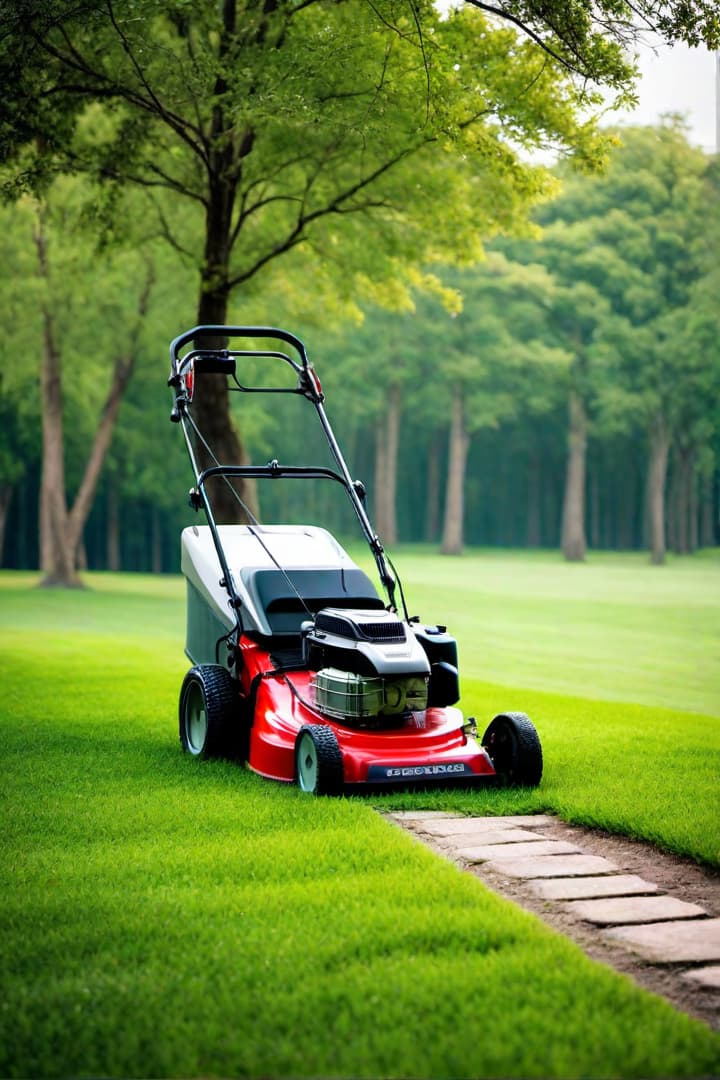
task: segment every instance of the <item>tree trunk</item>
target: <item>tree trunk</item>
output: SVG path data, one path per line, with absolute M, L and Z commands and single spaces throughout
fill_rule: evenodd
M 453 398 L 449 446 L 448 474 L 447 481 L 443 533 L 442 554 L 457 555 L 462 554 L 464 539 L 464 493 L 467 458 L 470 442 L 470 438 L 465 428 L 462 391 L 460 387 L 456 387 Z
M 0 567 L 3 567 L 3 558 L 5 531 L 13 490 L 12 485 L 5 483 L 0 483 Z
M 587 436 L 587 416 L 584 403 L 577 391 L 571 390 L 568 405 L 569 420 L 567 464 L 562 523 L 562 550 L 566 561 L 583 561 L 586 553 L 585 520 L 585 479 Z
M 375 427 L 375 452 L 373 497 L 374 524 L 378 534 L 381 538 L 385 538 L 386 524 L 386 492 L 385 479 L 387 472 L 387 428 L 384 417 L 380 416 L 377 421 Z
M 40 547 L 41 569 L 51 585 L 56 578 L 64 576 L 64 566 L 69 565 L 72 578 L 73 557 L 63 550 L 67 516 L 65 497 L 65 485 L 61 383 L 61 359 L 55 343 L 54 326 L 51 314 L 46 308 L 43 312 L 44 335 L 43 346 L 43 363 L 41 377 L 43 462 L 40 491 L 40 524 L 41 528 Z
M 680 554 L 688 554 L 690 550 L 690 539 L 689 535 L 691 498 L 690 490 L 692 470 L 692 453 L 685 447 L 680 447 L 676 455 L 677 467 L 677 491 L 676 520 L 677 524 L 676 551 Z
M 203 469 L 218 463 L 226 465 L 246 464 L 248 460 L 242 442 L 231 417 L 226 375 L 203 375 L 198 382 L 192 406 L 192 416 L 199 430 L 212 451 L 213 458 L 201 443 L 194 441 L 199 468 Z M 232 485 L 223 479 L 214 480 L 208 489 L 214 514 L 218 523 L 244 523 L 258 516 L 257 484 L 253 481 L 233 478 Z M 225 325 L 227 321 L 228 293 L 226 286 L 214 284 L 214 278 L 205 273 L 202 280 L 197 319 L 197 325 Z M 208 229 L 208 238 L 206 248 L 206 264 L 215 267 L 215 273 L 227 279 L 227 263 L 224 269 L 220 266 L 222 243 L 215 238 L 217 230 Z M 220 251 L 213 255 L 213 244 L 218 243 Z M 203 344 L 213 344 L 204 338 Z
M 75 551 L 79 545 L 84 527 L 91 509 L 101 472 L 112 438 L 122 398 L 134 367 L 137 343 L 137 335 L 132 335 L 130 345 L 131 352 L 127 356 L 116 359 L 110 389 L 106 398 L 82 479 L 71 510 L 68 516 L 67 541 Z M 151 284 L 149 280 L 146 285 L 146 290 L 141 301 L 139 317 L 144 317 Z
M 239 235 L 239 222 L 234 228 L 233 215 L 244 160 L 252 151 L 255 139 L 254 131 L 239 129 L 236 117 L 225 115 L 224 100 L 228 88 L 227 79 L 234 63 L 238 16 L 236 0 L 222 0 L 219 11 L 221 23 L 218 36 L 219 73 L 215 81 L 207 145 L 208 191 L 206 205 L 204 254 L 197 317 L 197 325 L 226 325 L 230 288 L 230 268 L 232 248 Z M 210 454 L 199 440 L 195 440 L 195 452 L 201 470 L 218 462 L 225 465 L 246 464 L 248 460 L 239 434 L 234 425 L 229 407 L 229 395 L 226 376 L 203 375 L 192 408 L 194 421 L 210 448 Z M 257 483 L 253 480 L 235 478 L 231 480 L 215 479 L 207 486 L 213 512 L 219 523 L 243 523 L 258 517 Z M 275 9 L 275 0 L 267 0 L 260 7 L 260 18 L 253 31 L 258 42 L 267 32 L 266 15 Z
M 40 526 L 40 563 L 43 576 L 41 584 L 47 586 L 59 585 L 77 588 L 81 583 L 75 572 L 75 547 L 68 543 L 68 518 L 65 487 L 62 384 L 62 367 L 49 291 L 50 277 L 47 242 L 41 210 L 36 217 L 34 238 L 38 262 L 39 275 L 48 293 L 41 307 L 43 331 L 43 359 L 41 373 L 42 433 L 42 467 L 39 514 Z
M 650 452 L 647 487 L 650 531 L 651 560 L 654 565 L 664 564 L 666 554 L 665 537 L 665 488 L 670 440 L 666 424 L 662 416 L 658 416 L 652 426 L 650 436 Z
M 387 411 L 378 424 L 376 432 L 376 458 L 375 481 L 376 528 L 381 539 L 387 544 L 397 544 L 397 475 L 400 417 L 400 388 L 394 383 L 389 390 Z
M 679 553 L 680 516 L 679 510 L 680 504 L 679 489 L 680 488 L 678 454 L 670 454 L 670 460 L 668 466 L 668 475 L 666 505 L 666 542 L 669 550 L 675 553 Z
M 388 431 L 387 440 L 388 469 L 387 480 L 387 497 L 388 527 L 385 537 L 387 544 L 396 544 L 398 540 L 397 511 L 397 480 L 399 445 L 401 404 L 400 388 L 396 383 L 390 387 L 387 420 L 387 427 Z
M 120 524 L 119 497 L 117 481 L 113 480 L 108 487 L 106 505 L 106 551 L 107 567 L 109 571 L 116 572 L 121 571 Z
M 440 472 L 440 445 L 438 437 L 434 436 L 428 447 L 427 476 L 425 538 L 430 543 L 437 541 L 439 531 Z

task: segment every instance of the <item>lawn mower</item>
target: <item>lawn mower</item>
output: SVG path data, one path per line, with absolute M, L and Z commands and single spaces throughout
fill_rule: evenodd
M 181 565 L 187 588 L 186 653 L 192 665 L 183 682 L 179 702 L 179 732 L 182 749 L 192 756 L 237 758 L 262 777 L 296 783 L 305 793 L 332 794 L 381 787 L 490 783 L 538 785 L 542 772 L 542 752 L 536 729 L 524 713 L 508 712 L 495 716 L 480 739 L 474 718 L 465 719 L 459 709 L 458 644 L 443 625 L 429 624 L 409 615 L 399 577 L 369 519 L 363 483 L 353 480 L 327 416 L 321 384 L 300 339 L 280 328 L 202 325 L 181 334 L 170 343 L 172 418 L 182 429 L 194 476 L 189 498 L 192 509 L 204 512 L 205 523 L 182 530 Z M 239 393 L 294 394 L 312 405 L 329 448 L 332 469 L 322 465 L 220 464 L 193 418 L 192 408 L 207 376 L 225 376 L 229 390 Z M 248 524 L 218 524 L 208 489 L 221 482 L 231 487 L 239 479 L 331 482 L 343 488 L 374 560 L 383 595 L 330 532 L 317 525 L 260 524 L 244 506 Z M 214 463 L 200 470 L 198 459 L 201 445 Z M 258 369 L 282 371 L 256 385 Z

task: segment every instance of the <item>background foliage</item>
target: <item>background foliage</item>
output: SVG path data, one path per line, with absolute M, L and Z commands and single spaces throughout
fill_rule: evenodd
M 632 96 L 631 28 L 627 4 L 564 5 L 561 18 L 535 3 L 499 5 L 490 21 L 480 0 L 443 16 L 429 3 L 257 4 L 247 0 L 166 5 L 147 0 L 36 6 L 13 0 L 0 11 L 0 74 L 7 89 L 0 108 L 2 212 L 0 290 L 9 319 L 0 401 L 0 547 L 5 565 L 49 567 L 48 507 L 56 487 L 55 513 L 66 519 L 65 581 L 72 561 L 93 567 L 174 569 L 187 469 L 166 418 L 162 388 L 165 342 L 196 321 L 280 324 L 300 332 L 318 363 L 355 472 L 367 482 L 379 531 L 386 540 L 427 540 L 454 554 L 466 544 L 562 546 L 567 558 L 581 558 L 590 547 L 650 547 L 661 562 L 666 544 L 682 553 L 717 541 L 718 362 L 717 249 L 719 183 L 716 162 L 689 146 L 680 121 L 622 134 L 621 144 L 592 120 L 604 86 L 621 102 Z M 293 460 L 310 450 L 305 417 L 250 404 L 229 414 L 223 393 L 208 385 L 196 408 L 217 427 L 220 457 Z M 134 371 L 79 547 L 73 514 L 113 369 L 130 341 Z M 640 5 L 633 10 L 670 40 L 717 42 L 718 18 L 705 4 Z M 62 384 L 63 433 L 48 439 L 48 355 Z M 270 518 L 306 510 L 306 496 L 260 491 L 260 512 Z M 320 493 L 308 508 L 342 533 L 349 519 Z M 551 146 L 565 158 L 552 174 L 532 155 Z M 148 264 L 153 282 L 138 329 L 138 293 Z

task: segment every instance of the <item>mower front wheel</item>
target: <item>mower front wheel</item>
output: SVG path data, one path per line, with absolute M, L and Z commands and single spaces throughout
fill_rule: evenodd
M 179 732 L 181 744 L 184 751 L 194 756 L 204 758 L 237 758 L 242 724 L 242 704 L 237 685 L 227 670 L 218 665 L 199 665 L 190 669 L 182 684 L 179 703 Z
M 335 795 L 341 792 L 344 780 L 342 756 L 335 733 L 329 725 L 311 724 L 302 726 L 297 737 L 295 747 L 295 775 L 297 784 L 303 791 L 318 795 Z
M 483 747 L 487 750 L 500 783 L 504 785 L 525 786 L 530 787 L 539 785 L 542 776 L 543 762 L 541 745 L 535 726 L 525 713 L 509 712 L 495 717 L 486 730 L 481 741 Z

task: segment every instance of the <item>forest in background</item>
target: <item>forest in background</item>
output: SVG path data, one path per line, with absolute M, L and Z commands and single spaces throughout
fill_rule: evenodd
M 600 176 L 565 175 L 560 195 L 537 211 L 538 237 L 494 242 L 479 267 L 443 272 L 444 284 L 463 298 L 460 311 L 434 298 L 415 295 L 412 309 L 397 314 L 368 306 L 359 325 L 312 307 L 312 285 L 305 296 L 259 293 L 231 315 L 239 323 L 283 325 L 287 309 L 321 376 L 328 406 L 355 476 L 365 481 L 375 525 L 385 542 L 424 541 L 457 552 L 465 545 L 554 547 L 562 545 L 563 505 L 575 497 L 583 542 L 597 550 L 652 547 L 652 482 L 659 483 L 667 545 L 679 554 L 717 543 L 720 382 L 717 249 L 720 202 L 716 162 L 688 145 L 681 123 L 669 121 L 660 128 L 626 129 L 609 169 Z M 73 230 L 58 232 L 79 205 L 75 182 L 68 182 L 57 221 L 39 223 L 30 205 L 3 211 L 3 291 L 12 329 L 2 383 L 0 444 L 3 456 L 4 566 L 36 568 L 41 447 L 38 387 L 42 299 L 48 286 L 65 293 L 64 325 L 67 483 L 76 493 L 107 390 L 107 364 L 132 364 L 115 431 L 83 534 L 83 563 L 91 568 L 176 571 L 179 529 L 194 518 L 183 497 L 192 479 L 179 432 L 169 421 L 170 396 L 165 387 L 167 341 L 188 324 L 192 288 L 178 262 L 155 250 L 151 285 L 148 253 L 125 252 L 98 258 Z M 323 461 L 323 449 L 308 402 L 254 396 L 237 402 L 251 460 Z M 268 520 L 311 518 L 342 534 L 352 532 L 352 517 L 332 489 L 270 484 L 259 491 L 261 514 Z M 54 260 L 41 263 L 43 228 Z
M 656 129 L 627 129 L 605 175 L 564 177 L 562 193 L 535 214 L 542 231 L 536 239 L 495 241 L 480 267 L 444 273 L 444 282 L 463 298 L 460 312 L 421 295 L 404 314 L 368 308 L 360 325 L 337 324 L 338 316 L 310 308 L 293 312 L 293 321 L 323 379 L 329 414 L 335 421 L 355 476 L 365 479 L 376 527 L 386 542 L 425 541 L 459 552 L 463 544 L 558 547 L 562 542 L 563 505 L 575 497 L 582 543 L 594 548 L 639 548 L 653 545 L 653 482 L 661 484 L 664 529 L 670 549 L 683 554 L 717 542 L 720 399 L 716 257 L 720 204 L 715 163 L 687 144 L 681 123 L 671 121 Z M 108 360 L 134 369 L 84 532 L 83 563 L 92 568 L 176 570 L 178 529 L 192 518 L 182 495 L 192 479 L 177 430 L 169 424 L 164 365 L 167 340 L 186 325 L 191 305 L 190 284 L 180 265 L 158 250 L 146 256 L 131 251 L 99 258 L 74 230 L 60 231 L 82 205 L 74 182 L 68 182 L 56 220 L 40 222 L 29 205 L 3 211 L 3 291 L 12 329 L 2 383 L 2 509 L 6 519 L 3 566 L 37 567 L 41 421 L 37 388 L 45 289 L 65 290 L 65 336 L 68 487 L 76 492 L 106 390 Z M 253 398 L 239 403 L 251 460 L 303 461 L 308 456 L 314 417 L 305 402 Z M 334 492 L 279 490 L 260 491 L 260 509 L 270 521 L 307 514 L 343 533 L 353 524 Z M 259 294 L 232 317 L 245 324 L 283 325 L 285 309 L 302 307 L 302 298 Z M 43 231 L 54 262 L 43 262 Z M 310 455 L 321 461 L 321 444 Z
M 427 541 L 454 555 L 467 544 L 560 547 L 570 560 L 584 559 L 587 548 L 649 548 L 655 561 L 717 542 L 718 500 L 718 162 L 689 146 L 681 120 L 621 132 L 619 144 L 579 114 L 599 102 L 598 85 L 626 95 L 632 74 L 622 50 L 629 24 L 577 22 L 563 34 L 531 12 L 524 38 L 466 8 L 441 18 L 431 5 L 271 5 L 203 3 L 193 12 L 123 2 L 90 9 L 91 24 L 71 5 L 59 4 L 53 19 L 36 18 L 17 0 L 2 14 L 0 65 L 9 89 L 0 112 L 3 130 L 0 289 L 7 328 L 0 386 L 0 545 L 4 566 L 43 567 L 49 580 L 71 584 L 76 567 L 176 570 L 179 528 L 193 518 L 182 496 L 192 477 L 163 392 L 168 340 L 197 321 L 285 325 L 306 340 L 354 474 L 365 481 L 379 533 L 386 542 Z M 224 397 L 210 381 L 197 406 L 220 437 L 219 456 L 292 462 L 316 453 L 301 401 L 233 400 L 234 426 Z M 344 535 L 352 521 L 328 492 L 296 492 L 273 486 L 244 494 L 265 519 L 311 517 Z M 718 20 L 689 6 L 687 25 L 665 25 L 666 38 L 714 42 Z M 552 174 L 531 159 L 550 144 L 566 159 Z

